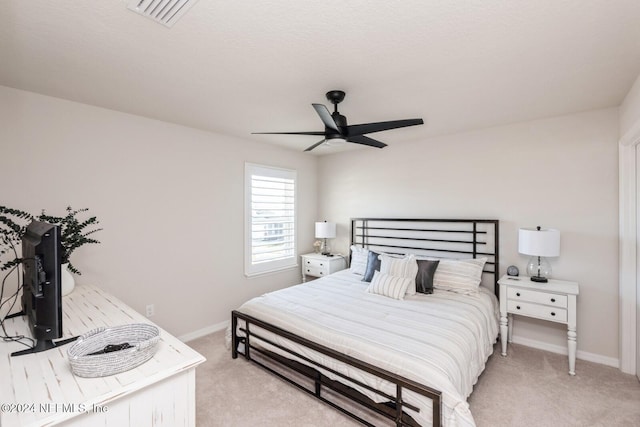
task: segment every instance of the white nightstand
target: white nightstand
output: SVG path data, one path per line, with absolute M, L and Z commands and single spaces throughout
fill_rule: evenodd
M 549 279 L 547 283 L 539 283 L 531 281 L 529 277 L 512 277 L 504 275 L 498 282 L 500 286 L 500 330 L 502 350 L 502 356 L 507 356 L 507 341 L 512 342 L 513 314 L 551 321 L 567 325 L 569 370 L 569 375 L 575 375 L 576 341 L 577 337 L 576 302 L 579 291 L 579 286 L 577 282 Z
M 325 276 L 346 268 L 346 261 L 344 257 L 340 255 L 327 256 L 319 254 L 312 253 L 301 255 L 302 261 L 302 281 L 306 282 L 306 276 L 320 277 Z

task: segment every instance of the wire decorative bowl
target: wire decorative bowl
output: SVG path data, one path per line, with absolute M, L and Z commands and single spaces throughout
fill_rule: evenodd
M 159 338 L 159 329 L 153 325 L 138 323 L 106 328 L 102 327 L 92 330 L 80 336 L 67 351 L 72 371 L 76 376 L 93 378 L 112 375 L 126 371 L 136 367 L 152 358 L 156 351 Z

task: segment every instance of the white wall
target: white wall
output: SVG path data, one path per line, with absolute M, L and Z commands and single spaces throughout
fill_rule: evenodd
M 379 138 L 390 143 L 384 150 L 364 149 L 321 157 L 319 165 L 320 196 L 318 202 L 320 217 L 339 223 L 339 237 L 334 244 L 335 249 L 347 252 L 349 218 L 362 216 L 456 218 L 493 218 L 501 220 L 501 273 L 513 263 L 524 271 L 528 258 L 517 253 L 517 232 L 519 227 L 540 225 L 561 230 L 561 256 L 552 260 L 553 278 L 579 281 L 580 285 L 578 304 L 578 355 L 605 363 L 616 365 L 618 356 L 618 159 L 617 155 L 618 125 L 618 109 L 602 110 L 422 140 L 418 142 L 393 145 L 393 132 L 378 134 Z M 566 329 L 561 325 L 519 318 L 515 324 L 514 339 L 530 343 L 534 341 L 555 350 L 566 349 Z
M 640 74 L 634 84 L 626 96 L 620 107 L 620 135 L 622 139 L 627 135 L 633 133 L 637 133 L 640 126 Z
M 298 269 L 252 279 L 245 278 L 243 272 L 243 179 L 245 161 L 297 169 L 299 182 L 299 246 L 302 251 L 310 250 L 313 240 L 313 223 L 316 219 L 316 157 L 248 140 L 241 140 L 194 129 L 0 86 L 0 155 L 2 162 L 2 177 L 0 181 L 0 204 L 37 213 L 44 207 L 52 214 L 64 214 L 64 207 L 90 208 L 89 213 L 97 216 L 104 230 L 96 235 L 102 244 L 80 248 L 71 260 L 84 273 L 76 279 L 77 283 L 93 283 L 112 293 L 143 314 L 147 303 L 155 304 L 156 316 L 152 319 L 175 335 L 183 335 L 228 320 L 232 309 L 251 297 L 301 281 Z

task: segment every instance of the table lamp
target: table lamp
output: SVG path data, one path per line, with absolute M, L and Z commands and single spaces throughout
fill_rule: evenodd
M 327 241 L 327 239 L 336 237 L 336 224 L 331 222 L 323 221 L 325 222 L 315 222 L 315 238 L 322 239 L 321 252 L 322 255 L 330 255 L 330 250 Z
M 560 232 L 555 229 L 542 229 L 539 225 L 535 228 L 519 228 L 519 253 L 532 256 L 527 266 L 527 273 L 534 282 L 546 283 L 551 272 L 551 266 L 545 257 L 554 257 L 559 256 L 560 242 Z

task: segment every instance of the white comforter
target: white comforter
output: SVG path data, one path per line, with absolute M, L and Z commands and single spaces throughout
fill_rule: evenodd
M 431 295 L 406 296 L 404 300 L 397 300 L 365 292 L 368 284 L 361 281 L 361 277 L 344 270 L 330 276 L 260 296 L 243 304 L 238 310 L 320 344 L 441 391 L 443 404 L 443 426 L 475 426 L 474 421 L 466 400 L 492 352 L 498 332 L 498 304 L 494 295 L 485 289 L 473 296 L 437 290 Z M 396 390 L 390 384 L 299 346 L 279 340 L 288 347 L 327 366 L 394 395 Z M 420 413 L 406 411 L 423 426 L 431 425 L 431 400 L 406 390 L 404 399 L 420 408 Z M 361 388 L 353 387 L 377 401 L 384 400 Z

